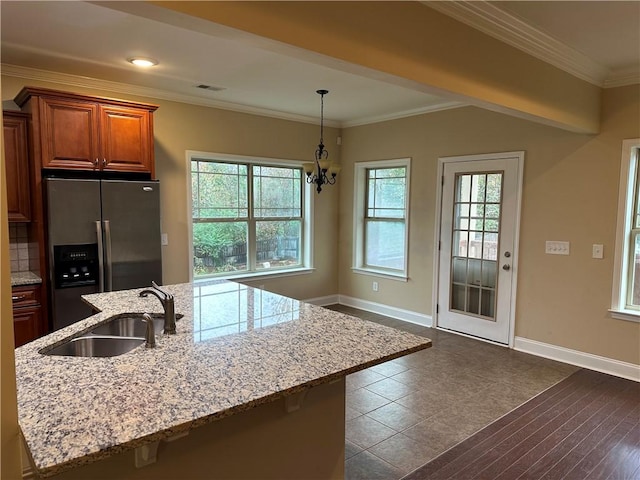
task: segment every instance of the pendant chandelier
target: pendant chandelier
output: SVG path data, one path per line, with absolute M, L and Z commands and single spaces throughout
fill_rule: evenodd
M 321 96 L 321 111 L 320 134 L 320 141 L 315 153 L 315 162 L 310 162 L 303 165 L 304 170 L 307 176 L 306 179 L 307 183 L 316 185 L 317 192 L 320 193 L 323 185 L 333 185 L 336 181 L 336 177 L 340 170 L 340 166 L 331 163 L 328 159 L 328 152 L 324 147 L 323 139 L 324 103 L 324 97 L 329 91 L 322 89 L 315 92 Z

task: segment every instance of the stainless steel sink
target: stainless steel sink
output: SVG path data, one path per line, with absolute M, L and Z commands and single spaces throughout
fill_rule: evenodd
M 123 337 L 130 337 L 145 338 L 146 325 L 142 318 L 142 314 L 123 314 L 112 317 L 105 323 L 96 327 L 89 332 L 92 335 L 103 335 Z M 164 323 L 164 319 L 162 315 L 151 315 L 153 319 L 155 332 L 158 334 L 162 333 Z
M 89 357 L 110 357 L 124 354 L 138 346 L 145 343 L 146 326 L 142 313 L 130 313 L 112 316 L 104 323 L 95 327 L 79 337 L 73 338 L 52 349 L 44 348 L 39 353 L 46 355 Z M 164 316 L 160 314 L 152 314 L 152 318 L 156 335 L 161 334 L 164 326 Z M 176 318 L 182 318 L 183 314 L 177 314 Z
M 64 343 L 50 350 L 40 352 L 46 355 L 71 356 L 82 357 L 110 357 L 124 354 L 145 342 L 144 338 L 121 337 L 115 336 L 86 336 L 71 339 Z
M 123 314 L 112 317 L 106 322 L 90 330 L 89 334 L 94 335 L 103 335 L 145 338 L 146 325 L 142 319 L 143 313 L 132 313 L 130 314 Z M 162 334 L 164 326 L 164 316 L 161 314 L 151 314 L 154 324 L 154 329 L 156 334 Z M 175 316 L 178 320 L 184 316 L 181 313 Z

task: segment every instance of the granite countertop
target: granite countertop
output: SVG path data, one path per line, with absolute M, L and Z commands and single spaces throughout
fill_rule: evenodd
M 48 476 L 174 435 L 310 387 L 330 382 L 353 372 L 431 346 L 428 339 L 268 292 L 228 281 L 216 281 L 205 284 L 181 284 L 162 287 L 175 296 L 177 313 L 185 315 L 177 323 L 177 335 L 158 335 L 156 349 L 138 347 L 126 354 L 107 358 L 88 358 L 41 355 L 38 350 L 59 344 L 71 337 L 80 335 L 116 314 L 138 312 L 163 313 L 160 303 L 155 297 L 139 298 L 140 289 L 88 295 L 83 298 L 102 312 L 16 349 L 16 372 L 20 426 L 38 474 Z
M 19 286 L 42 284 L 42 279 L 36 274 L 32 272 L 28 271 L 23 271 L 21 272 L 11 272 L 11 287 Z

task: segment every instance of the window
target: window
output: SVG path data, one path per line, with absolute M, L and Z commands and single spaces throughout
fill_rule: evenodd
M 402 278 L 406 280 L 407 276 L 408 210 L 410 158 L 394 160 L 358 163 L 355 168 L 356 194 L 355 211 L 354 260 L 354 271 Z
M 611 313 L 614 318 L 636 321 L 640 321 L 640 172 L 639 164 L 640 138 L 623 142 L 617 226 L 615 260 L 615 266 Z
M 304 241 L 310 237 L 309 215 L 307 211 L 310 201 L 301 164 L 224 155 L 189 153 L 189 159 L 191 168 L 192 270 L 194 279 L 216 276 L 247 276 L 295 270 L 309 267 L 308 250 Z

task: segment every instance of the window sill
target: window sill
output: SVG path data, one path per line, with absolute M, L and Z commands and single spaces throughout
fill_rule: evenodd
M 313 273 L 316 269 L 312 268 L 298 268 L 294 269 L 281 270 L 266 272 L 262 272 L 240 273 L 232 275 L 214 276 L 199 278 L 194 280 L 194 283 L 205 282 L 213 280 L 219 280 L 242 281 L 242 280 L 253 281 L 258 280 L 301 275 Z
M 635 322 L 640 323 L 640 311 L 630 310 L 609 309 L 610 316 L 615 319 Z
M 393 273 L 386 271 L 367 268 L 367 269 L 364 268 L 352 267 L 352 271 L 355 273 L 360 274 L 385 278 L 399 281 L 408 282 L 408 277 L 403 273 Z

